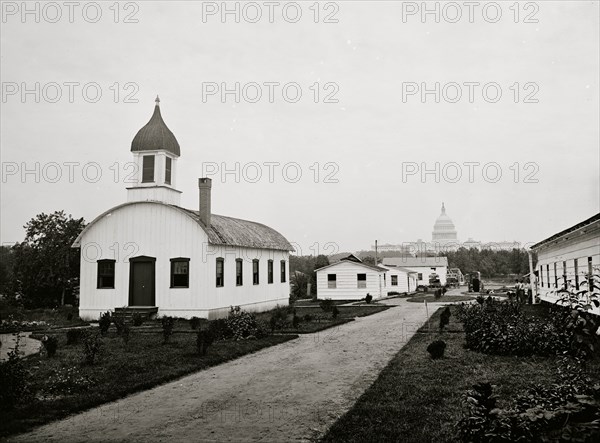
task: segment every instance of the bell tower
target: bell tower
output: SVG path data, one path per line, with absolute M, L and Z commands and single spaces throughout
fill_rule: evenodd
M 147 124 L 138 131 L 131 144 L 131 150 L 135 167 L 135 171 L 133 175 L 133 186 L 127 188 L 128 202 L 139 201 L 158 201 L 179 206 L 181 191 L 176 189 L 177 160 L 180 155 L 180 147 L 174 135 L 165 124 L 160 111 L 160 100 L 157 95 L 153 115 Z

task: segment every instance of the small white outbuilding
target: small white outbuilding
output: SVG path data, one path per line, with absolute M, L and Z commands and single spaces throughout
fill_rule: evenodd
M 321 299 L 344 300 L 360 300 L 365 298 L 368 293 L 375 298 L 385 297 L 391 292 L 408 293 L 416 290 L 416 273 L 402 268 L 391 268 L 366 264 L 355 255 L 351 254 L 337 262 L 316 270 L 317 282 L 317 297 Z

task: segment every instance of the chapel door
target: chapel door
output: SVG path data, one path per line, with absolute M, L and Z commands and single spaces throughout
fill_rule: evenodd
M 130 260 L 130 281 L 129 306 L 155 306 L 155 259 L 150 257 L 138 257 Z

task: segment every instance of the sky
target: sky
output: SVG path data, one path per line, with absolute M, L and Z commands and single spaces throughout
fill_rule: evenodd
M 426 2 L 432 13 L 423 15 L 422 2 L 275 2 L 272 10 L 263 2 L 226 2 L 231 13 L 223 15 L 223 2 L 110 2 L 78 2 L 72 11 L 62 3 L 27 2 L 25 12 L 20 2 L 2 2 L 0 74 L 2 86 L 0 143 L 2 165 L 0 235 L 3 245 L 24 240 L 24 224 L 38 213 L 60 210 L 89 221 L 108 209 L 126 201 L 127 174 L 131 172 L 131 140 L 152 115 L 155 97 L 159 94 L 162 116 L 182 147 L 176 180 L 184 208 L 198 208 L 197 177 L 213 178 L 212 201 L 213 213 L 261 222 L 281 232 L 302 255 L 369 249 L 374 242 L 399 244 L 420 239 L 429 240 L 443 201 L 461 240 L 537 242 L 600 211 L 599 68 L 599 2 L 590 1 L 514 2 L 480 2 L 472 11 L 463 3 Z

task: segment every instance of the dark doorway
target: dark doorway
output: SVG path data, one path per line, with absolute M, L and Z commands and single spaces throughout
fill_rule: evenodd
M 155 258 L 142 256 L 130 259 L 130 278 L 129 301 L 129 306 L 155 306 Z

